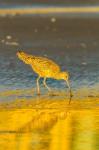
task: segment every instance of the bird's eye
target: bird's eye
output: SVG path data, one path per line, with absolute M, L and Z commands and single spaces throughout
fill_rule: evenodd
M 66 75 L 66 78 L 68 78 L 68 75 Z

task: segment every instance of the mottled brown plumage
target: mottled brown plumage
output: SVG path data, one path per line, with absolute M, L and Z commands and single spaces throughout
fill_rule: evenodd
M 38 74 L 37 83 L 37 90 L 38 94 L 40 94 L 39 81 L 39 80 L 42 76 L 44 79 L 43 84 L 44 82 L 45 87 L 50 91 L 50 88 L 47 86 L 46 81 L 47 78 L 51 78 L 58 79 L 58 80 L 62 79 L 66 81 L 69 88 L 70 89 L 69 83 L 68 80 L 69 76 L 68 72 L 61 72 L 61 70 L 59 66 L 53 61 L 45 57 L 41 57 L 30 55 L 26 53 L 21 51 L 22 52 L 17 52 L 17 55 L 19 58 L 20 59 L 25 63 L 30 65 L 34 71 L 34 72 Z

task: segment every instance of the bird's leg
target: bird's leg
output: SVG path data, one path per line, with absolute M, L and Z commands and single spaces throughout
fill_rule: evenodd
M 40 86 L 39 85 L 40 75 L 37 79 L 37 94 L 40 95 Z
M 70 95 L 71 98 L 73 96 L 72 93 L 70 85 L 68 80 L 66 80 L 67 85 L 69 89 Z
M 51 89 L 47 86 L 46 82 L 46 78 L 44 78 L 43 82 L 44 86 L 49 90 L 47 91 L 51 91 Z

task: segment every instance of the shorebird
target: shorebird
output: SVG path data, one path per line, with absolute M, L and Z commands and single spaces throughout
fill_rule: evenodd
M 46 82 L 47 77 L 48 78 L 51 78 L 59 80 L 65 80 L 70 91 L 71 94 L 71 90 L 69 82 L 69 74 L 70 73 L 61 71 L 60 67 L 52 60 L 49 59 L 45 57 L 40 57 L 28 54 L 22 51 L 18 51 L 17 54 L 18 58 L 20 59 L 26 64 L 30 65 L 34 71 L 34 72 L 38 74 L 37 83 L 37 93 L 40 94 L 40 89 L 39 82 L 40 78 L 44 78 L 43 82 L 44 86 L 49 90 L 47 91 L 51 91 L 51 90 L 50 86 L 49 88 Z

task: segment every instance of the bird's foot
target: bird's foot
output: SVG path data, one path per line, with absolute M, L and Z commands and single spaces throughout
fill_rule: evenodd
M 73 94 L 71 90 L 70 91 L 70 96 L 72 99 L 73 95 Z
M 73 95 L 70 89 L 70 93 L 69 104 L 69 106 L 72 100 Z
M 37 95 L 40 96 L 42 94 L 39 92 L 37 92 Z

